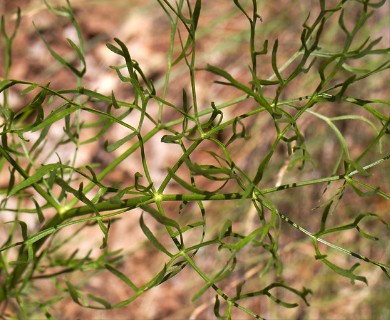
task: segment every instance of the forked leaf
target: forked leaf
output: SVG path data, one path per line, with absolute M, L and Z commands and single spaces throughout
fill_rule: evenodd
M 228 84 L 244 92 L 250 96 L 252 97 L 271 114 L 273 114 L 273 111 L 271 106 L 267 100 L 259 93 L 254 92 L 252 89 L 246 86 L 240 82 L 236 80 L 233 76 L 226 71 L 217 67 L 208 64 L 206 70 L 222 77 L 229 81 L 229 83 Z
M 69 10 L 63 7 L 63 10 L 60 10 L 55 8 L 51 6 L 50 5 L 47 0 L 44 0 L 44 2 L 47 8 L 54 13 L 60 16 L 67 17 L 71 16 L 70 15 Z M 68 3 L 69 5 L 69 2 Z
M 232 134 L 228 141 L 226 142 L 226 146 L 230 145 L 233 142 L 238 139 L 242 138 L 248 141 L 249 137 L 246 133 L 246 128 L 244 124 L 239 118 L 235 118 L 233 123 L 232 126 Z
M 109 50 L 121 56 L 123 56 L 123 52 L 120 49 L 113 45 L 109 43 L 106 44 L 106 45 Z
M 58 62 L 68 69 L 78 77 L 82 77 L 85 73 L 86 70 L 85 67 L 80 70 L 79 70 L 73 66 L 71 62 L 66 61 L 62 56 L 53 50 L 51 46 L 39 31 L 33 21 L 33 23 L 34 27 L 36 30 L 39 36 L 49 52 Z
M 356 186 L 356 180 L 351 178 L 347 178 L 349 179 L 346 179 L 347 185 L 351 187 L 354 192 L 361 197 L 367 197 L 372 196 L 379 193 L 379 187 L 375 188 L 371 188 L 371 190 L 369 191 L 363 191 Z
M 360 264 L 357 263 L 352 266 L 351 269 L 345 269 L 334 264 L 327 259 L 326 260 L 326 256 L 322 255 L 319 249 L 317 240 L 314 239 L 313 241 L 316 253 L 316 259 L 320 260 L 331 269 L 340 275 L 350 279 L 351 283 L 354 285 L 355 281 L 359 281 L 364 282 L 367 286 L 368 284 L 367 279 L 363 276 L 361 276 L 355 275 L 353 271 L 357 268 Z

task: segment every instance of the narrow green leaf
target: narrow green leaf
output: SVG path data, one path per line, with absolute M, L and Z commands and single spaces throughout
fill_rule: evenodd
M 186 90 L 183 87 L 182 92 L 183 108 L 184 112 L 187 113 L 189 112 L 190 108 L 188 100 L 188 98 Z
M 80 301 L 79 302 L 80 295 L 78 291 L 69 281 L 65 281 L 66 285 L 68 289 L 68 291 L 71 297 L 74 302 L 80 305 L 82 305 Z
M 23 123 L 29 118 L 31 114 L 36 114 L 36 118 L 33 124 L 29 124 L 22 128 L 18 128 L 16 131 L 27 131 L 29 130 L 38 124 L 42 122 L 44 115 L 43 109 L 42 105 L 48 94 L 47 90 L 43 89 L 33 98 L 32 102 L 15 114 L 15 117 L 18 117 L 18 120 Z M 48 83 L 47 88 L 49 85 Z
M 124 144 L 132 139 L 138 135 L 138 133 L 137 132 L 133 132 L 128 135 L 120 139 L 113 143 L 109 144 L 108 141 L 105 142 L 104 147 L 106 151 L 110 153 L 116 150 Z
M 16 19 L 15 23 L 14 28 L 11 34 L 9 35 L 6 30 L 5 23 L 4 15 L 1 15 L 1 19 L 0 26 L 1 32 L 5 39 L 6 40 L 5 57 L 4 61 L 6 77 L 7 79 L 12 62 L 11 50 L 14 39 L 18 30 L 20 26 L 21 18 L 21 11 L 19 7 L 17 9 L 16 15 Z
M 111 95 L 112 105 L 113 105 L 115 109 L 119 109 L 120 107 L 118 103 L 114 94 L 114 91 L 112 91 Z
M 123 52 L 120 49 L 109 43 L 106 44 L 106 45 L 109 50 L 121 56 L 123 56 Z
M 36 208 L 37 213 L 39 222 L 42 223 L 45 221 L 45 217 L 44 216 L 41 208 L 37 201 L 36 202 L 35 198 L 32 198 L 32 202 L 33 201 Z
M 178 144 L 182 138 L 182 135 L 165 135 L 161 138 L 161 142 L 166 143 L 171 143 Z
M 193 30 L 191 31 L 195 32 L 197 28 L 200 14 L 201 10 L 201 0 L 197 0 L 196 2 L 192 16 L 192 20 Z
M 5 79 L 7 80 L 1 80 L 0 83 L 0 93 L 9 88 L 13 86 L 18 83 L 16 81 Z
M 284 85 L 284 81 L 281 75 L 280 74 L 277 64 L 277 55 L 278 43 L 278 39 L 276 39 L 274 43 L 274 44 L 272 52 L 272 67 L 275 74 L 279 81 L 280 85 Z
M 325 229 L 327 219 L 331 208 L 333 203 L 333 200 L 332 200 L 328 202 L 325 207 L 322 215 L 320 229 L 316 236 L 319 236 Z
M 342 134 L 332 121 L 331 119 L 323 115 L 318 113 L 311 110 L 308 110 L 306 111 L 314 115 L 320 119 L 321 119 L 327 123 L 329 127 L 333 130 L 341 145 L 341 146 L 346 158 L 346 160 L 350 160 L 349 152 L 348 147 L 343 135 Z
M 165 263 L 164 266 L 162 270 L 150 281 L 145 285 L 145 289 L 147 290 L 153 287 L 157 286 L 162 283 L 162 282 L 167 271 L 167 267 Z
M 21 95 L 25 95 L 30 92 L 37 88 L 38 86 L 39 85 L 34 83 L 30 85 L 21 92 Z
M 369 191 L 363 191 L 359 189 L 356 185 L 356 180 L 354 179 L 348 178 L 347 180 L 346 178 L 347 185 L 351 187 L 354 192 L 361 197 L 369 197 L 379 193 L 379 187 L 375 188 L 371 188 L 371 190 Z
M 157 239 L 153 234 L 149 228 L 148 228 L 144 222 L 143 215 L 143 213 L 140 218 L 140 224 L 141 228 L 145 235 L 148 239 L 159 251 L 163 252 L 169 256 L 170 257 L 174 256 L 157 240 Z
M 15 182 L 15 176 L 16 168 L 9 168 L 9 174 L 10 176 L 7 188 L 7 193 L 9 196 L 10 191 L 14 188 Z
M 105 309 L 109 310 L 110 308 L 111 310 L 112 306 L 109 302 L 102 298 L 96 296 L 90 293 L 89 292 L 87 296 L 92 300 L 100 304 L 105 307 Z
M 366 170 L 357 162 L 354 161 L 350 159 L 346 159 L 345 161 L 351 166 L 351 169 L 353 168 L 354 169 L 358 171 L 361 175 L 367 177 L 372 175 Z
M 47 117 L 41 122 L 33 127 L 31 131 L 34 132 L 38 131 L 40 129 L 57 122 L 62 119 L 79 109 L 77 106 L 73 106 L 59 111 L 54 111 Z
M 220 301 L 218 295 L 216 295 L 215 298 L 214 309 L 213 307 L 214 314 L 217 318 L 218 319 L 222 319 L 222 316 L 220 314 Z
M 23 240 L 26 241 L 28 239 L 28 235 L 27 231 L 28 229 L 27 225 L 24 221 L 20 220 L 12 220 L 14 221 L 10 221 L 4 222 L 4 224 L 8 224 L 13 223 L 18 224 L 20 226 Z
M 63 57 L 52 49 L 50 45 L 47 41 L 38 30 L 38 29 L 34 23 L 33 21 L 34 28 L 36 29 L 39 36 L 50 53 L 58 62 L 68 69 L 77 76 L 80 77 L 82 77 L 84 73 L 83 74 L 83 70 L 80 71 L 76 68 L 70 63 L 66 61 Z
M 65 17 L 69 17 L 70 15 L 69 11 L 65 9 L 64 10 L 60 10 L 53 8 L 55 7 L 50 6 L 48 2 L 46 1 L 48 0 L 44 0 L 44 2 L 46 6 L 49 10 L 57 15 Z
M 220 231 L 219 235 L 219 239 L 221 240 L 225 237 L 230 235 L 232 232 L 232 221 L 229 219 L 225 221 L 223 226 Z
M 17 185 L 9 192 L 8 196 L 12 196 L 14 195 L 21 190 L 22 190 L 30 186 L 35 183 L 39 182 L 44 176 L 52 170 L 53 170 L 61 166 L 58 164 L 47 164 L 39 168 L 30 176 L 28 178 Z
M 82 77 L 86 72 L 86 63 L 83 52 L 82 51 L 71 39 L 67 38 L 67 40 L 68 42 L 76 53 L 80 60 L 82 66 L 81 70 L 77 71 L 79 72 L 79 77 Z
M 168 171 L 172 178 L 184 188 L 194 193 L 199 194 L 203 194 L 208 195 L 212 194 L 212 192 L 201 189 L 198 188 L 182 179 L 178 176 L 169 168 L 168 167 Z
M 140 291 L 139 290 L 139 289 L 128 277 L 118 270 L 112 266 L 108 264 L 105 264 L 105 268 L 116 276 L 121 280 L 128 286 L 134 290 L 136 292 Z

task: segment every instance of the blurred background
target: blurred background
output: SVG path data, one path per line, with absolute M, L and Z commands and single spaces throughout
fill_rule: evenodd
M 84 36 L 86 51 L 87 73 L 83 81 L 83 86 L 107 95 L 114 91 L 117 99 L 131 101 L 131 92 L 119 80 L 109 65 L 120 65 L 122 61 L 105 46 L 117 37 L 127 45 L 131 54 L 155 85 L 158 92 L 162 90 L 165 75 L 170 33 L 170 22 L 156 0 L 94 0 L 80 0 L 71 2 Z M 363 263 L 357 272 L 368 278 L 369 286 L 359 283 L 354 285 L 314 259 L 315 252 L 310 241 L 301 232 L 282 222 L 279 253 L 284 264 L 283 281 L 301 290 L 303 286 L 313 290 L 309 308 L 303 304 L 293 309 L 285 309 L 266 298 L 248 300 L 248 306 L 263 317 L 273 319 L 386 319 L 390 317 L 389 282 L 380 269 Z M 0 10 L 10 28 L 15 20 L 15 9 L 21 7 L 22 22 L 13 47 L 13 62 L 9 78 L 48 83 L 55 89 L 75 88 L 75 77 L 54 60 L 37 34 L 37 29 L 56 51 L 68 59 L 74 58 L 65 38 L 76 39 L 75 30 L 66 18 L 61 18 L 48 11 L 42 1 L 4 0 L 0 2 Z M 135 302 L 121 309 L 106 311 L 83 309 L 67 298 L 58 303 L 55 315 L 63 319 L 213 319 L 214 292 L 210 290 L 193 303 L 192 298 L 204 283 L 192 269 L 186 268 L 174 278 L 140 296 Z M 248 68 L 250 64 L 248 22 L 230 0 L 203 1 L 197 41 L 197 68 L 203 68 L 210 64 L 223 68 L 245 84 L 251 80 Z M 330 176 L 341 148 L 334 134 L 324 122 L 314 117 L 305 115 L 299 122 L 312 158 L 303 170 L 288 167 L 288 150 L 282 146 L 271 162 L 263 183 L 263 189 L 278 184 Z M 311 10 L 314 17 L 318 10 L 318 1 L 305 1 L 282 0 L 278 1 L 258 1 L 259 11 L 263 21 L 258 28 L 258 48 L 267 38 L 271 44 L 279 38 L 278 64 L 283 65 L 300 46 L 300 37 L 303 22 Z M 110 229 L 110 246 L 113 250 L 123 248 L 125 256 L 120 269 L 137 280 L 139 284 L 147 282 L 163 264 L 165 257 L 150 245 L 139 228 L 139 213 L 125 215 Z M 279 192 L 269 196 L 280 210 L 308 230 L 317 230 L 323 209 L 319 207 L 343 186 L 341 182 L 331 184 L 326 191 L 324 185 L 316 185 Z M 252 175 L 276 136 L 271 120 L 261 114 L 245 122 L 250 139 L 244 143 L 232 144 L 229 150 L 236 163 Z M 218 233 L 225 219 L 229 218 L 238 231 L 252 230 L 257 215 L 249 203 L 233 204 L 229 202 L 205 203 L 210 236 Z M 373 244 L 353 230 L 339 234 L 330 240 L 349 249 L 389 264 L 389 230 L 367 222 L 366 229 L 382 239 Z M 333 213 L 332 220 L 336 226 L 351 221 L 360 213 L 373 211 L 389 222 L 389 202 L 380 196 L 360 197 L 348 189 Z M 211 101 L 219 104 L 238 97 L 239 93 L 231 88 L 215 83 L 216 77 L 205 71 L 196 73 L 198 102 L 201 109 L 210 106 Z M 126 299 L 129 289 L 114 277 L 108 277 L 108 273 L 90 274 L 81 274 L 87 290 L 114 302 Z M 347 142 L 352 159 L 358 156 L 376 136 L 374 130 L 358 121 L 341 121 L 336 124 Z M 180 156 L 180 150 L 161 148 L 161 135 L 145 144 L 154 181 L 161 181 L 170 165 Z M 252 290 L 262 288 L 273 280 L 259 277 L 265 260 L 260 251 L 248 249 L 242 251 L 240 272 Z M 346 95 L 363 99 L 375 98 L 389 100 L 388 72 L 383 72 L 350 88 Z M 390 47 L 390 5 L 388 1 L 370 20 L 361 39 L 383 37 L 379 47 L 386 48 Z M 108 155 L 103 149 L 103 143 L 87 144 L 79 153 L 78 164 L 100 163 L 103 167 L 119 154 L 122 148 Z M 131 185 L 135 171 L 142 171 L 142 164 L 135 155 L 105 178 L 107 184 Z M 182 63 L 173 69 L 167 100 L 178 105 L 182 102 L 182 87 L 189 89 L 188 75 Z M 68 249 L 79 246 L 80 254 L 89 250 L 98 252 L 101 235 L 93 228 L 81 232 Z M 287 88 L 282 98 L 286 100 L 310 94 L 315 86 L 315 78 L 307 76 Z M 372 176 L 362 179 L 389 194 L 389 164 L 385 163 L 371 170 Z M 362 109 L 341 101 L 336 107 L 323 104 L 315 111 L 330 116 L 339 116 L 351 113 L 371 117 Z M 199 264 L 203 270 L 212 271 L 225 257 L 213 247 L 199 252 Z M 199 208 L 190 205 L 179 215 L 179 204 L 166 204 L 166 210 L 175 218 L 190 222 L 193 216 L 199 216 Z M 335 27 L 325 30 L 323 43 L 330 50 L 341 47 L 343 38 L 335 21 Z M 252 108 L 253 101 L 243 101 L 223 114 L 226 120 Z M 272 76 L 271 58 L 269 54 L 258 58 L 259 72 L 264 77 Z M 365 160 L 370 163 L 386 155 L 389 150 L 389 139 L 385 136 L 382 153 L 375 148 Z M 44 280 L 37 287 L 37 294 L 46 297 L 57 290 L 50 281 Z M 10 91 L 10 104 L 16 109 L 23 107 L 24 99 L 16 87 Z M 357 262 L 349 256 L 328 252 L 333 261 L 345 267 Z M 124 134 L 118 126 L 110 132 L 110 139 L 120 139 Z M 8 173 L 0 172 L 0 187 L 5 188 L 9 181 Z M 199 163 L 211 161 L 201 150 L 194 155 Z M 230 279 L 224 285 L 225 291 L 234 290 L 235 280 Z M 65 147 L 57 151 L 63 160 L 72 151 Z M 349 26 L 353 26 L 357 18 L 357 12 L 348 16 Z M 167 109 L 164 119 L 173 119 L 178 116 Z M 65 1 L 48 1 L 52 5 L 65 5 Z M 377 63 L 374 57 L 369 57 L 366 66 Z M 383 114 L 390 115 L 385 106 L 378 106 Z M 181 191 L 174 185 L 169 185 L 169 192 Z M 213 189 L 216 185 L 200 181 L 207 188 Z M 237 319 L 248 319 L 247 315 L 238 312 Z M 4 77 L 3 62 L 0 66 L 0 77 Z M 72 275 L 70 280 L 77 282 L 78 273 Z M 99 133 L 92 130 L 85 135 L 93 136 Z M 273 97 L 271 88 L 265 95 Z M 4 50 L 4 43 L 0 40 L 0 49 Z M 211 144 L 204 147 L 210 150 L 214 148 Z M 241 1 L 246 7 L 251 1 Z M 228 135 L 221 141 L 228 141 Z

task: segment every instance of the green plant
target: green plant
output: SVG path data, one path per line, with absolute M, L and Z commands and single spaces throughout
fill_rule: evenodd
M 170 45 L 167 56 L 167 70 L 162 88 L 157 89 L 119 38 L 106 47 L 121 58 L 125 64 L 112 67 L 122 82 L 131 88 L 131 100 L 124 101 L 83 87 L 86 70 L 85 49 L 81 30 L 70 4 L 58 10 L 46 3 L 49 10 L 71 20 L 79 43 L 67 39 L 78 62 L 69 61 L 53 49 L 42 35 L 42 40 L 54 58 L 76 77 L 76 88 L 56 90 L 45 84 L 9 78 L 12 44 L 20 22 L 19 10 L 14 31 L 6 31 L 4 17 L 0 23 L 5 45 L 5 73 L 0 85 L 3 94 L 0 158 L 2 174 L 9 176 L 9 183 L 2 191 L 1 212 L 13 212 L 13 219 L 4 219 L 3 230 L 6 235 L 1 248 L 1 300 L 4 304 L 3 317 L 29 318 L 33 316 L 56 317 L 56 305 L 69 295 L 76 304 L 93 309 L 113 309 L 126 306 L 148 291 L 191 268 L 204 283 L 193 295 L 193 301 L 212 289 L 215 294 L 214 315 L 219 318 L 242 317 L 242 312 L 260 320 L 264 315 L 247 306 L 248 301 L 270 299 L 282 307 L 293 308 L 298 306 L 296 296 L 308 305 L 311 290 L 305 287 L 299 290 L 285 281 L 280 247 L 285 223 L 312 241 L 316 258 L 336 273 L 354 282 L 368 282 L 356 269 L 361 262 L 380 268 L 388 278 L 390 265 L 337 245 L 337 236 L 354 229 L 365 239 L 379 241 L 378 235 L 388 229 L 388 213 L 364 211 L 342 215 L 348 208 L 341 203 L 349 198 L 362 197 L 376 201 L 390 198 L 383 181 L 370 179 L 371 172 L 385 166 L 390 156 L 382 150 L 388 150 L 389 118 L 386 114 L 390 101 L 359 96 L 359 84 L 388 70 L 390 49 L 378 47 L 381 39 L 366 38 L 367 21 L 385 2 L 372 3 L 368 1 L 317 2 L 317 15 L 304 20 L 297 49 L 280 65 L 280 42 L 275 40 L 270 50 L 268 39 L 259 46 L 260 17 L 257 1 L 233 1 L 234 9 L 248 24 L 249 69 L 248 82 L 240 81 L 229 72 L 214 65 L 197 65 L 197 38 L 202 10 L 202 1 L 178 1 L 174 6 L 169 0 L 157 0 L 171 25 Z M 122 216 L 139 213 L 140 228 L 155 251 L 164 254 L 164 263 L 149 280 L 141 284 L 120 267 L 126 257 L 126 251 L 110 250 L 110 227 L 122 223 Z M 323 193 L 319 192 L 321 217 L 305 215 L 307 223 L 296 222 L 286 208 L 300 205 L 300 198 L 285 199 L 276 196 L 317 184 Z M 204 107 L 197 101 L 197 73 L 208 72 L 215 77 L 216 83 L 234 90 L 236 98 Z M 120 280 L 131 292 L 125 300 L 114 301 L 87 291 L 88 284 L 100 271 Z M 150 140 L 162 135 L 159 147 L 180 152 L 180 156 L 166 169 L 164 178 L 158 182 L 152 172 L 147 154 Z M 77 247 L 71 253 L 63 251 L 85 228 L 100 228 L 102 239 L 99 254 L 92 250 L 81 256 Z M 102 142 L 106 154 L 121 150 L 120 155 L 107 165 L 96 163 L 78 166 L 77 161 L 82 146 Z M 337 153 L 331 155 L 332 163 L 326 166 L 327 177 L 304 179 L 299 178 L 314 171 L 315 163 L 323 163 L 316 155 L 329 139 L 338 143 Z M 143 172 L 134 172 L 133 180 L 110 183 L 105 178 L 134 154 L 138 155 Z M 337 124 L 360 121 L 371 130 L 360 129 L 364 136 L 356 151 Z M 171 77 L 173 68 L 184 68 L 190 85 L 181 89 L 180 101 L 169 97 L 169 90 L 182 84 Z M 23 86 L 22 96 L 34 95 L 20 110 L 14 110 L 8 99 L 9 90 Z M 237 148 L 252 144 L 262 145 L 261 151 L 252 152 L 250 163 L 239 164 Z M 51 279 L 57 292 L 47 300 L 33 294 L 44 279 Z M 342 46 L 326 42 L 326 35 L 336 28 L 341 34 Z M 70 159 L 49 160 L 63 146 L 74 151 Z M 201 252 L 218 260 L 217 267 L 205 272 L 201 266 L 206 259 Z M 126 134 L 114 141 L 110 140 L 110 131 L 114 126 L 124 128 Z M 332 260 L 335 253 L 352 257 L 347 266 L 341 266 Z M 64 130 L 54 143 L 49 141 L 54 126 L 61 126 Z M 258 265 L 259 284 L 244 271 Z M 301 80 L 309 83 L 300 97 L 294 93 Z M 311 132 L 302 119 L 308 119 L 316 124 L 319 132 Z M 270 122 L 266 136 L 256 124 L 261 121 Z M 170 202 L 180 203 L 176 213 L 167 208 Z M 269 60 L 269 69 L 258 67 L 262 59 Z M 84 140 L 87 131 L 93 127 L 97 134 Z M 84 273 L 84 281 L 72 279 L 72 274 Z M 331 108 L 349 110 L 336 115 L 329 112 Z M 288 170 L 292 182 L 281 184 Z M 28 224 L 26 216 L 33 217 L 38 227 Z M 247 219 L 249 227 L 234 224 Z M 208 155 L 206 162 L 199 157 L 202 152 Z M 246 213 L 249 207 L 256 212 L 254 216 Z M 206 207 L 211 202 L 220 209 Z M 353 13 L 358 16 L 350 26 Z M 173 186 L 180 191 L 171 194 Z M 336 182 L 342 183 L 332 190 Z M 165 120 L 169 111 L 171 119 Z

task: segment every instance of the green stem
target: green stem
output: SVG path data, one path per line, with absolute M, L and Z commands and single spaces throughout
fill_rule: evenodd
M 251 199 L 252 195 L 245 192 L 241 193 L 220 193 L 216 194 L 212 193 L 208 194 L 161 194 L 160 202 L 173 201 L 186 201 L 184 202 L 197 201 L 226 200 Z M 323 178 L 307 180 L 283 185 L 276 187 L 262 189 L 258 192 L 262 194 L 273 193 L 278 191 L 301 187 L 311 185 L 322 183 L 327 183 L 348 178 L 360 173 L 356 170 L 355 170 L 346 175 L 339 175 Z M 100 202 L 95 205 L 96 210 L 102 212 L 127 208 L 135 208 L 140 204 L 153 199 L 154 195 L 146 195 L 127 199 L 117 203 L 113 203 L 110 201 Z M 82 206 L 77 208 L 73 208 L 66 211 L 61 215 L 58 214 L 41 229 L 41 231 L 56 225 L 60 222 L 83 215 L 89 214 L 94 212 L 94 209 L 88 206 Z M 390 159 L 390 154 L 378 160 L 363 167 L 364 170 L 374 167 Z M 389 200 L 389 195 L 382 191 L 378 192 L 378 194 Z
M 146 202 L 154 202 L 154 195 L 146 195 L 128 199 L 117 203 L 113 203 L 109 201 L 99 203 L 95 205 L 96 210 L 88 206 L 84 206 L 70 209 L 62 214 L 57 214 L 47 223 L 41 228 L 41 232 L 57 226 L 67 220 L 95 212 L 95 210 L 101 212 L 127 208 L 131 210 Z M 187 201 L 227 200 L 244 199 L 249 199 L 254 195 L 246 193 L 206 194 L 162 194 L 159 198 L 159 202 L 174 201 Z M 284 185 L 277 187 L 260 190 L 262 194 L 299 187 L 345 179 L 357 174 L 357 169 L 346 175 L 340 175 L 319 179 L 308 180 Z M 287 217 L 281 214 L 281 218 L 299 230 L 316 240 L 326 244 L 333 248 L 365 261 L 373 263 L 383 268 L 387 268 L 388 266 L 374 261 L 365 257 L 327 242 L 319 238 L 297 225 Z M 11 277 L 14 286 L 21 277 L 26 269 L 25 263 L 28 261 L 28 254 L 26 249 L 22 250 L 18 260 L 21 262 L 14 270 Z M 39 250 L 51 233 L 49 232 L 33 244 L 33 252 Z M 386 160 L 390 160 L 390 154 L 362 168 L 365 170 L 380 164 Z M 390 198 L 388 195 L 382 192 L 384 196 L 388 199 Z M 103 215 L 102 219 L 106 218 Z

